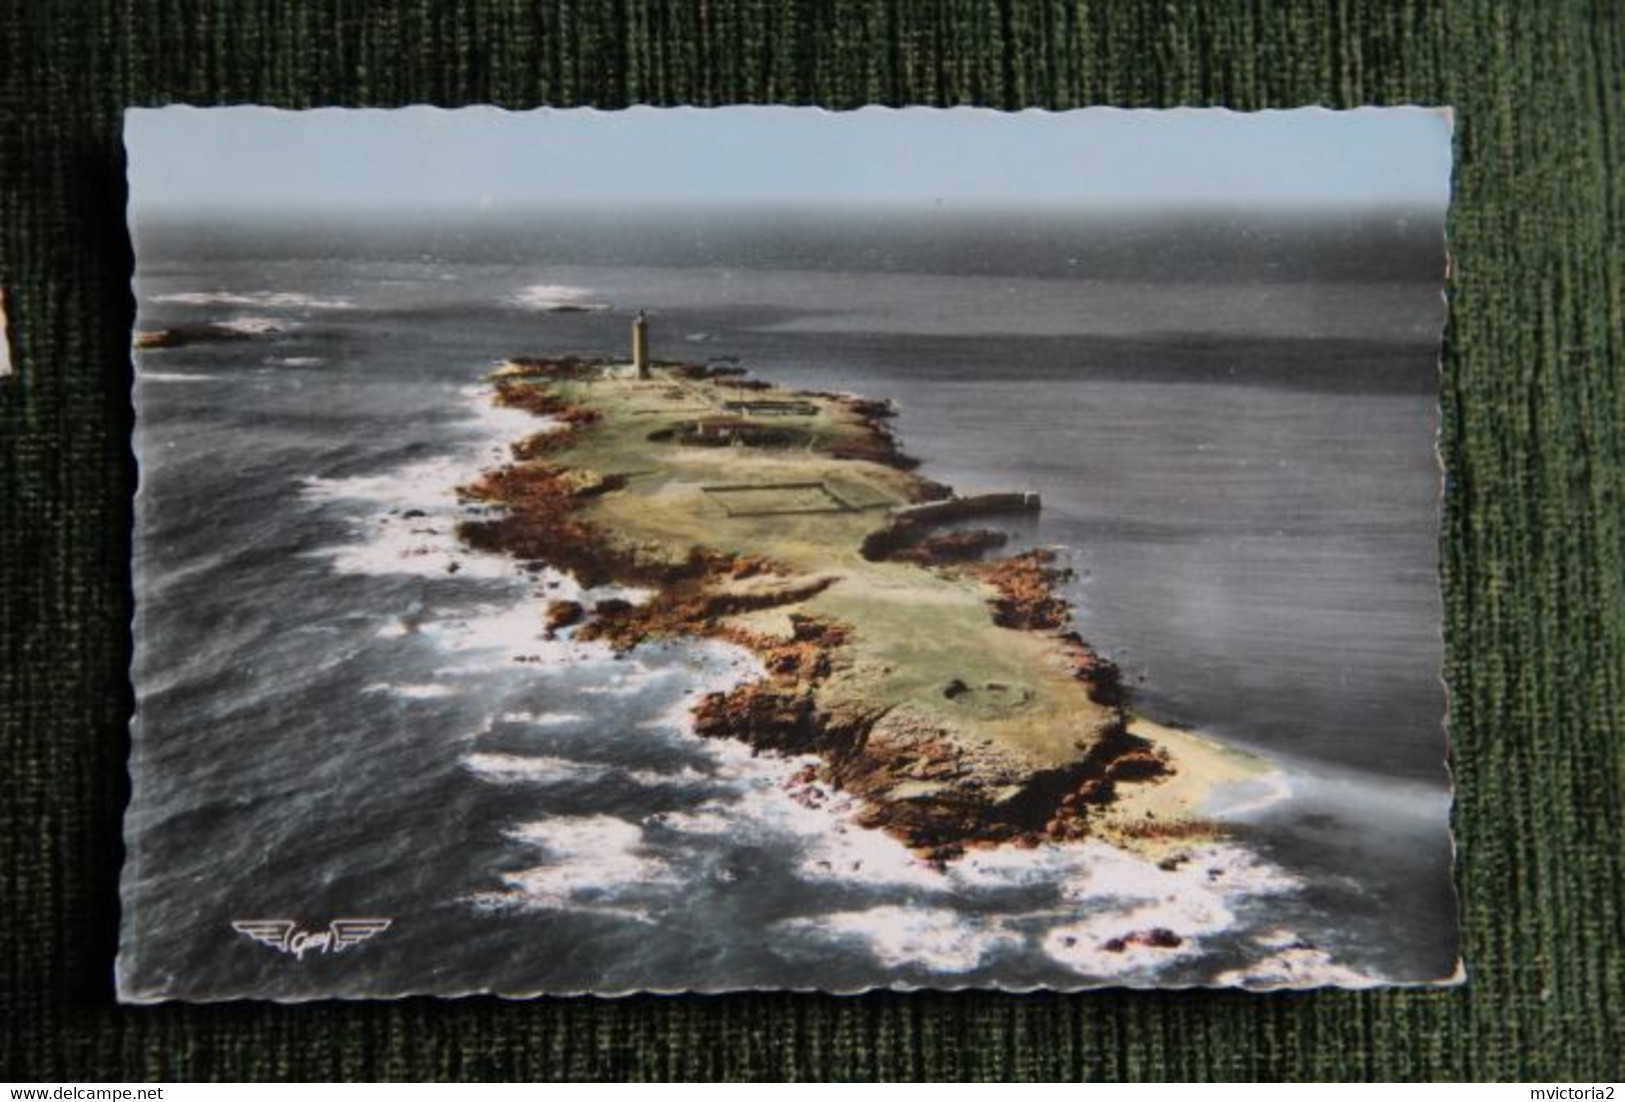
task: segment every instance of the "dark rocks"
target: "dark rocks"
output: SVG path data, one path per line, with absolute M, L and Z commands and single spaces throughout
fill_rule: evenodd
M 558 630 L 580 623 L 585 617 L 586 613 L 584 608 L 578 601 L 555 601 L 548 606 L 545 623 L 547 638 L 554 638 Z
M 272 335 L 277 331 L 272 327 L 261 331 L 209 323 L 179 325 L 167 328 L 136 333 L 135 347 L 142 350 L 152 350 L 202 344 L 228 343 L 251 340 L 256 337 Z
M 1054 587 L 1068 576 L 1067 570 L 1052 567 L 1053 553 L 1039 549 L 975 567 L 974 572 L 998 591 L 992 603 L 993 618 L 999 625 L 1020 630 L 1057 630 L 1065 627 L 1070 620 L 1071 610 L 1066 601 L 1054 594 Z
M 1138 781 L 1151 779 L 1167 773 L 1167 766 L 1164 760 L 1149 750 L 1140 750 L 1127 753 L 1113 760 L 1106 770 L 1106 779 L 1113 781 Z
M 1120 937 L 1111 938 L 1101 944 L 1101 948 L 1106 952 L 1120 953 L 1133 946 L 1163 949 L 1177 948 L 1184 943 L 1184 939 L 1172 931 L 1164 927 L 1157 927 L 1146 931 L 1139 931 Z

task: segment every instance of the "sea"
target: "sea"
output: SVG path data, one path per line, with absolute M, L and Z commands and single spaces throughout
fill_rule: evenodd
M 135 210 L 138 328 L 222 324 L 242 338 L 136 353 L 135 696 L 118 990 L 129 1001 L 766 989 L 1175 987 L 1427 983 L 1459 979 L 1439 586 L 1438 346 L 1445 316 L 1441 212 L 1124 214 L 654 211 L 626 217 L 489 212 L 478 217 L 288 217 L 222 223 Z M 1266 790 L 1210 808 L 1232 831 L 1171 867 L 1094 842 L 977 851 L 939 868 L 858 823 L 844 795 L 807 790 L 803 762 L 693 735 L 687 714 L 696 696 L 757 676 L 751 656 L 721 643 L 677 640 L 624 653 L 542 632 L 547 601 L 582 595 L 576 580 L 461 546 L 457 490 L 539 425 L 527 414 L 492 407 L 485 376 L 510 355 L 625 355 L 630 317 L 642 309 L 657 358 L 729 362 L 778 383 L 892 399 L 902 447 L 957 490 L 1038 490 L 1042 514 L 1009 526 L 1014 546 L 1050 546 L 1068 568 L 1077 631 L 1121 665 L 1135 711 L 1262 756 L 1277 770 Z M 388 928 L 357 944 L 266 945 L 238 927 L 270 921 L 312 935 L 352 918 L 389 919 Z M 1179 944 L 1145 945 L 1128 934 L 1172 930 Z

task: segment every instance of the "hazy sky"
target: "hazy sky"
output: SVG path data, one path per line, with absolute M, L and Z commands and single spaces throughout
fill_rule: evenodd
M 1389 206 L 1441 209 L 1448 199 L 1451 123 L 1445 111 L 1428 109 L 1298 110 L 1237 115 L 1219 110 L 1127 111 L 1102 107 L 1062 113 L 870 108 L 844 113 L 798 108 L 558 110 L 512 113 L 492 109 L 316 110 L 174 107 L 130 110 L 125 117 L 133 205 L 142 212 L 415 211 L 429 213 L 630 207 L 640 205 L 890 206 L 988 208 L 1158 209 L 1220 206 L 1253 210 Z

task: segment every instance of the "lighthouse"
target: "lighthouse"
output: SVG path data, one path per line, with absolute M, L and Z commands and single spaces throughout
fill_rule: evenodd
M 647 322 L 645 314 L 641 309 L 632 322 L 631 333 L 632 364 L 634 377 L 640 380 L 649 380 Z

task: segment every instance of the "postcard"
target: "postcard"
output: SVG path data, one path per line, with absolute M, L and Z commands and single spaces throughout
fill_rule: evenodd
M 136 320 L 135 700 L 118 989 L 126 1002 L 773 990 L 1363 987 L 1460 982 L 1442 665 L 1438 404 L 1452 117 L 1440 109 L 993 112 L 979 109 L 281 110 L 166 107 L 126 115 Z

